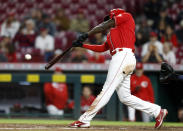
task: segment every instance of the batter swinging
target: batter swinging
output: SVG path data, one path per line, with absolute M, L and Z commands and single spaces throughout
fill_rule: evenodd
M 121 102 L 135 109 L 142 111 L 151 115 L 155 117 L 156 121 L 155 128 L 160 128 L 162 124 L 165 117 L 168 113 L 166 109 L 161 109 L 161 107 L 155 104 L 150 103 L 142 100 L 132 95 L 130 91 L 130 78 L 133 71 L 136 65 L 136 59 L 134 55 L 135 31 L 135 23 L 133 18 L 131 14 L 126 12 L 122 9 L 112 9 L 109 15 L 104 18 L 104 22 L 95 27 L 90 31 L 80 36 L 73 44 L 74 47 L 82 47 L 94 51 L 99 52 L 103 52 L 109 50 L 111 55 L 112 55 L 112 59 L 110 63 L 106 81 L 101 92 L 94 101 L 91 106 L 79 119 L 79 120 L 69 125 L 72 127 L 90 127 L 90 122 L 100 109 L 106 105 L 114 92 L 116 90 L 119 98 Z M 105 30 L 110 29 L 109 33 L 108 33 L 106 42 L 101 45 L 96 45 L 82 44 L 88 37 L 88 36 L 105 31 Z

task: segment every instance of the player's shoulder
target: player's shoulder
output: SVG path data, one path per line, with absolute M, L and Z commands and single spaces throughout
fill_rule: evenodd
M 149 42 L 147 42 L 143 44 L 142 47 L 143 49 L 148 47 L 149 46 Z
M 96 97 L 93 95 L 91 95 L 90 98 L 90 100 L 94 100 Z
M 125 15 L 130 18 L 133 18 L 132 14 L 128 12 L 124 12 L 123 15 Z
M 42 39 L 42 38 L 40 35 L 35 38 L 38 40 Z
M 134 73 L 132 76 L 131 74 L 131 79 L 135 79 L 137 77 Z
M 146 81 L 150 81 L 150 78 L 148 76 L 144 75 L 143 74 L 143 79 L 148 80 Z
M 174 55 L 176 54 L 172 51 L 168 51 L 170 52 L 168 54 L 172 56 L 173 55 Z
M 161 46 L 164 44 L 160 41 L 158 40 L 154 42 L 156 43 L 154 44 Z
M 47 37 L 48 40 L 53 40 L 54 38 L 52 35 L 48 34 Z
M 53 38 L 53 36 L 49 34 L 46 36 L 49 38 Z

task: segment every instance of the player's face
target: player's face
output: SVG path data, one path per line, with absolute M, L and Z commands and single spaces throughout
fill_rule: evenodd
M 151 38 L 150 36 L 150 41 L 154 42 L 155 41 L 157 40 L 157 37 L 153 36 Z
M 135 73 L 137 77 L 138 76 L 139 77 L 143 75 L 143 69 L 136 69 Z
M 8 18 L 8 22 L 9 20 L 10 22 L 14 20 L 14 16 L 9 16 Z
M 83 95 L 85 98 L 89 98 L 91 95 L 91 91 L 89 87 L 85 87 L 83 90 Z
M 58 13 L 58 16 L 61 17 L 63 16 L 63 11 L 61 9 Z
M 84 17 L 84 16 L 81 12 L 79 15 L 78 13 L 78 18 L 81 19 L 85 18 Z
M 172 28 L 169 26 L 166 28 L 166 33 L 169 35 L 171 35 L 173 32 Z
M 34 28 L 34 24 L 30 23 L 26 23 L 26 27 L 28 30 L 32 30 Z
M 170 47 L 168 43 L 165 43 L 163 46 L 163 51 L 164 53 L 168 53 L 170 51 Z
M 47 32 L 49 31 L 45 30 L 41 32 L 41 34 L 43 37 L 47 35 L 49 33 Z

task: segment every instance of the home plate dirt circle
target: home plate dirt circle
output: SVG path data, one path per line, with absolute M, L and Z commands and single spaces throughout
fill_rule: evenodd
M 37 124 L 0 124 L 0 131 L 12 130 L 15 131 L 23 131 L 27 130 L 32 131 L 154 131 L 154 128 L 149 126 L 92 126 L 89 128 L 71 128 L 66 126 L 60 125 L 56 124 L 58 125 L 40 124 L 41 125 Z M 162 127 L 159 131 L 183 131 L 183 127 Z

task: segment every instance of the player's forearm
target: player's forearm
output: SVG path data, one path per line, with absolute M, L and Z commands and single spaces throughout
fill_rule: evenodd
M 158 62 L 161 63 L 163 61 L 161 57 L 157 52 L 155 55 L 155 56 Z
M 97 52 L 103 52 L 107 50 L 104 45 L 93 45 L 87 44 L 83 44 L 83 48 L 84 48 Z
M 89 36 L 97 33 L 100 33 L 114 26 L 115 24 L 114 20 L 112 19 L 109 20 L 98 25 L 88 32 L 88 34 Z
M 143 57 L 142 62 L 147 62 L 150 56 L 150 53 L 148 53 Z

